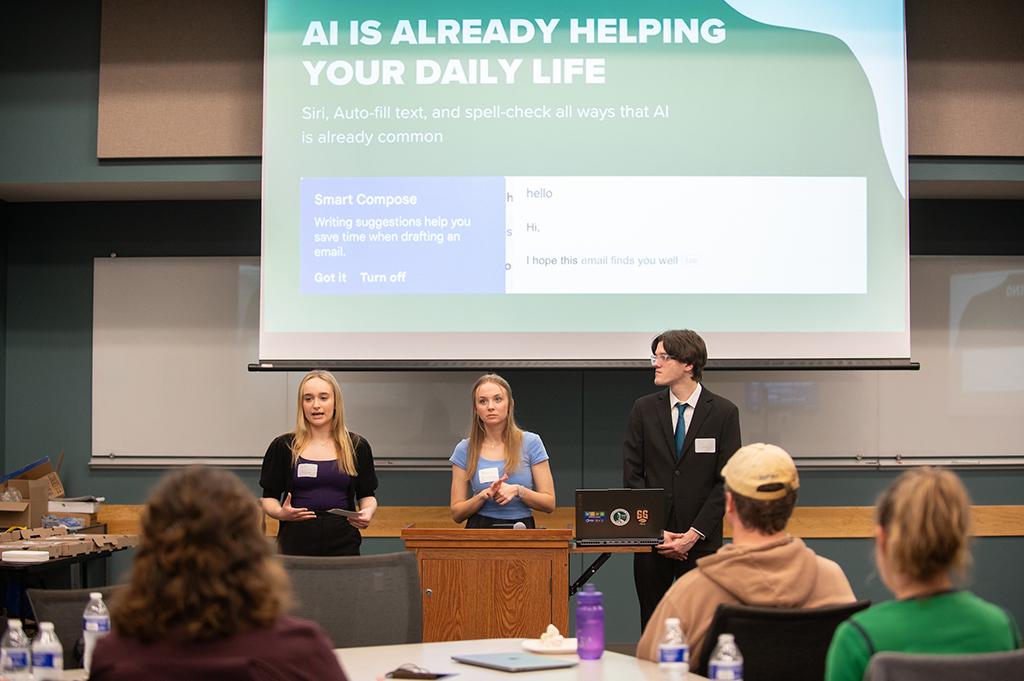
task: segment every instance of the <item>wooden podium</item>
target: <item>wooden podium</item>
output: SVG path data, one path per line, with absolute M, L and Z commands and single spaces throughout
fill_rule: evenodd
M 415 550 L 418 564 L 423 607 L 423 638 L 425 642 L 515 637 L 538 638 L 552 622 L 566 636 L 568 631 L 568 556 L 573 534 L 572 529 L 468 529 L 413 528 L 402 529 L 401 535 L 407 549 Z

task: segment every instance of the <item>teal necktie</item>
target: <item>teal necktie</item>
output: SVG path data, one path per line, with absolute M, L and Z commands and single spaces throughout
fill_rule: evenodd
M 685 410 L 688 405 L 685 403 L 677 403 L 676 407 L 678 412 L 678 420 L 675 435 L 676 461 L 681 458 L 685 439 Z

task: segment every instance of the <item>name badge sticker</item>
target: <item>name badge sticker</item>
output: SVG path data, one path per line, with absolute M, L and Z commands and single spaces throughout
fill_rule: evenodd
M 489 484 L 499 480 L 498 468 L 494 467 L 490 467 L 488 468 L 482 468 L 478 470 L 478 479 L 481 484 Z
M 314 478 L 317 477 L 318 469 L 317 464 L 311 463 L 300 463 L 297 467 L 297 477 L 303 478 L 306 477 L 310 477 Z
M 716 438 L 695 438 L 695 453 L 716 453 Z

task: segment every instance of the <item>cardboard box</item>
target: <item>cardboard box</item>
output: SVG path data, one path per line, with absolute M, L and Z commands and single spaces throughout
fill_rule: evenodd
M 40 551 L 46 551 L 51 559 L 61 557 L 62 553 L 60 545 L 51 543 L 36 541 L 26 541 L 21 548 L 25 550 Z
M 113 534 L 105 534 L 103 535 L 80 535 L 88 538 L 92 541 L 96 551 L 112 550 L 129 547 L 137 546 L 139 542 L 139 535 Z
M 45 461 L 29 468 L 16 477 L 19 480 L 44 481 L 47 486 L 47 499 L 65 497 L 65 491 L 61 480 L 58 474 L 52 467 L 47 458 Z
M 42 528 L 35 528 L 4 533 L 0 533 L 0 550 L 30 550 L 44 552 L 51 559 L 70 557 L 136 546 L 139 540 L 138 535 L 69 533 L 66 527 Z
M 14 550 L 19 549 L 45 552 L 52 559 L 76 556 L 129 547 L 138 545 L 138 537 L 134 535 L 108 534 L 101 535 L 85 534 L 68 534 L 65 528 L 35 528 L 33 529 L 9 533 L 0 537 L 10 536 L 8 540 L 0 542 L 0 550 Z
M 75 556 L 90 553 L 94 551 L 93 545 L 89 542 L 78 539 L 63 537 L 51 537 L 53 538 L 26 541 L 28 550 L 47 550 L 52 558 Z
M 48 510 L 52 513 L 76 513 L 95 514 L 101 509 L 103 502 L 103 497 L 80 497 L 71 499 L 63 498 L 51 498 L 48 503 Z
M 68 528 L 62 526 L 53 528 L 35 527 L 19 531 L 23 540 L 46 539 L 57 537 L 58 538 L 66 539 L 72 536 L 69 532 Z
M 22 498 L 21 502 L 0 502 L 0 527 L 23 527 L 30 528 L 42 526 L 42 516 L 48 512 L 48 499 L 64 496 L 64 488 L 58 474 L 50 464 L 47 456 L 11 474 L 14 478 L 7 481 L 8 486 L 18 490 Z
M 0 502 L 0 527 L 23 527 L 28 528 L 42 526 L 42 516 L 47 512 L 49 483 L 44 479 L 27 480 L 21 479 L 7 481 L 10 487 L 18 490 L 22 498 L 21 502 Z

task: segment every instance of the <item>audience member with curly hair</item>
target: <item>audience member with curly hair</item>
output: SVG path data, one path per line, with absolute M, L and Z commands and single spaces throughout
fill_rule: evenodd
M 315 624 L 285 614 L 292 600 L 288 577 L 260 528 L 261 508 L 252 494 L 234 474 L 219 469 L 192 467 L 168 476 L 157 486 L 146 505 L 141 518 L 141 538 L 127 589 L 116 596 L 111 608 L 112 634 L 99 641 L 93 658 L 90 680 L 181 679 L 231 681 L 237 679 L 271 679 L 346 680 L 326 636 Z

